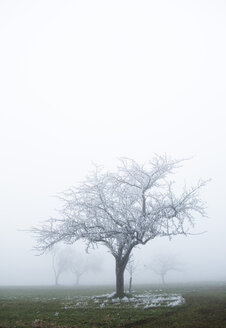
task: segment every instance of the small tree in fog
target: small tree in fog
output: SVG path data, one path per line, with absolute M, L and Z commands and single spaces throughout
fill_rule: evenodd
M 161 277 L 161 281 L 164 287 L 165 283 L 165 277 L 169 271 L 181 271 L 182 267 L 180 262 L 176 260 L 176 257 L 171 255 L 161 255 L 159 256 L 154 258 L 150 264 L 145 267 L 148 269 L 149 269 Z
M 173 160 L 165 156 L 156 156 L 146 165 L 141 165 L 133 160 L 127 159 L 122 160 L 117 172 L 106 172 L 98 168 L 81 184 L 66 191 L 62 196 L 63 206 L 60 219 L 50 219 L 40 227 L 35 227 L 31 229 L 36 236 L 38 249 L 44 252 L 58 242 L 73 243 L 80 239 L 87 243 L 87 247 L 101 244 L 106 246 L 115 259 L 116 269 L 116 297 L 124 297 L 124 272 L 132 250 L 138 245 L 144 245 L 154 238 L 166 236 L 170 237 L 181 234 L 188 235 L 189 227 L 193 226 L 197 215 L 205 216 L 204 206 L 199 197 L 199 189 L 206 184 L 201 180 L 196 186 L 189 189 L 184 188 L 183 192 L 178 196 L 173 190 L 173 183 L 166 179 L 180 166 L 181 161 Z
M 65 248 L 66 249 L 56 250 L 54 246 L 52 253 L 53 262 L 53 268 L 55 276 L 55 284 L 58 285 L 60 276 L 64 273 L 69 272 L 73 273 L 76 278 L 76 285 L 79 285 L 80 280 L 81 276 L 88 272 L 95 272 L 100 271 L 101 267 L 101 262 L 100 258 L 92 255 L 80 253 L 73 249 Z
M 58 273 L 58 269 L 56 265 L 56 257 L 57 251 L 55 247 L 54 246 L 51 250 L 52 264 L 52 268 L 54 273 L 55 283 L 56 287 L 58 284 L 58 282 L 60 273 Z
M 72 263 L 71 268 L 71 272 L 75 275 L 76 279 L 76 283 L 77 287 L 79 285 L 81 276 L 88 271 L 89 271 L 90 268 L 89 267 L 88 262 L 84 261 L 77 263 L 76 262 Z
M 67 257 L 60 251 L 54 247 L 54 248 L 51 249 L 52 253 L 52 267 L 54 272 L 55 280 L 55 285 L 57 286 L 59 283 L 59 279 L 62 274 L 63 273 L 69 270 L 70 264 Z
M 88 254 L 84 254 L 77 252 L 72 249 L 68 251 L 67 251 L 66 255 L 68 263 L 68 267 L 69 271 L 73 273 L 76 279 L 76 285 L 79 285 L 80 281 L 80 279 L 85 273 L 92 272 L 97 272 L 101 270 L 101 260 L 98 256 Z
M 132 283 L 133 275 L 136 269 L 136 267 L 133 255 L 131 254 L 128 261 L 126 268 L 126 269 L 129 274 L 129 294 L 131 293 L 132 287 Z

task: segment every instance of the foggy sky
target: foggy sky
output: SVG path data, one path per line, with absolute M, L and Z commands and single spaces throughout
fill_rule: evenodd
M 222 0 L 204 0 L 104 1 L 0 0 L 0 157 L 0 285 L 21 284 L 51 284 L 53 280 L 49 256 L 37 257 L 31 250 L 35 242 L 29 234 L 19 230 L 26 229 L 57 214 L 54 210 L 60 208 L 60 202 L 53 196 L 82 180 L 92 168 L 93 161 L 113 170 L 117 165 L 117 159 L 124 155 L 144 164 L 155 154 L 167 154 L 176 158 L 194 157 L 186 162 L 175 177 L 181 186 L 185 182 L 189 185 L 195 184 L 200 177 L 213 179 L 202 192 L 202 197 L 207 203 L 208 218 L 198 220 L 194 232 L 208 231 L 202 235 L 174 238 L 170 243 L 166 238 L 156 240 L 134 251 L 142 266 L 151 256 L 168 251 L 177 255 L 186 266 L 186 272 L 171 274 L 172 281 L 205 280 L 226 280 L 226 257 L 225 178 L 226 156 L 225 150 L 226 60 L 226 3 Z M 114 282 L 114 263 L 110 255 L 101 248 L 97 251 L 103 253 L 109 272 L 97 273 L 105 283 Z M 145 280 L 159 281 L 153 274 L 144 272 Z M 96 278 L 90 275 L 83 282 L 96 282 Z

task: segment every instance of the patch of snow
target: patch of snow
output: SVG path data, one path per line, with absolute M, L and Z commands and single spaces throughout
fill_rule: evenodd
M 108 298 L 112 298 L 115 294 L 115 292 L 111 292 L 113 293 L 101 294 L 103 295 L 92 296 L 92 299 L 97 298 L 106 298 L 104 297 Z
M 64 303 L 64 309 L 83 307 L 87 307 L 90 303 L 94 306 L 101 308 L 108 307 L 118 308 L 123 305 L 132 307 L 137 308 L 139 307 L 145 309 L 149 308 L 153 308 L 161 306 L 168 307 L 172 307 L 180 305 L 185 302 L 184 298 L 180 295 L 176 294 L 158 293 L 154 293 L 151 291 L 145 291 L 144 293 L 135 295 L 131 298 L 125 297 L 121 299 L 117 298 L 111 298 L 116 294 L 114 293 L 101 295 L 89 297 L 78 297 L 70 302 Z
M 121 299 L 121 300 L 125 302 L 129 302 L 128 296 L 127 298 L 125 295 L 125 297 Z

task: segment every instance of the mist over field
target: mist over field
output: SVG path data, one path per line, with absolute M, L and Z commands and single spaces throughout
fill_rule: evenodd
M 212 180 L 200 191 L 200 198 L 206 202 L 207 218 L 198 217 L 190 236 L 181 236 L 156 238 L 143 246 L 137 246 L 133 252 L 136 269 L 133 274 L 133 283 L 161 283 L 161 277 L 147 267 L 157 257 L 174 256 L 180 265 L 180 270 L 169 271 L 165 278 L 166 283 L 226 281 L 226 237 L 225 197 L 226 175 L 225 129 L 226 49 L 225 39 L 226 27 L 226 1 L 165 1 L 58 1 L 49 0 L 33 1 L 1 0 L 0 5 L 0 88 L 1 92 L 0 105 L 0 286 L 19 285 L 54 285 L 54 276 L 51 252 L 38 256 L 32 234 L 26 231 L 51 217 L 60 217 L 61 200 L 54 196 L 83 181 L 93 169 L 93 163 L 101 165 L 110 171 L 117 170 L 119 157 L 128 157 L 143 165 L 151 160 L 155 154 L 166 154 L 175 159 L 187 159 L 171 178 L 176 181 L 176 192 L 180 192 L 185 184 L 189 186 L 195 185 L 200 178 Z M 113 257 L 102 245 L 89 250 L 89 255 L 101 259 L 99 269 L 86 271 L 80 278 L 80 285 L 115 284 L 115 265 Z M 59 278 L 59 285 L 72 285 L 76 283 L 75 276 L 67 269 Z M 87 256 L 84 243 L 80 241 L 70 247 L 82 257 Z M 129 273 L 125 272 L 125 283 L 129 283 Z M 63 250 L 66 246 L 62 242 L 59 247 Z

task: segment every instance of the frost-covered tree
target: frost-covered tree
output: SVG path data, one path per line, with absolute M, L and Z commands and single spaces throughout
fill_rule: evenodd
M 121 163 L 116 172 L 106 172 L 98 168 L 82 183 L 63 193 L 62 199 L 63 205 L 60 219 L 52 218 L 42 225 L 31 229 L 36 236 L 38 249 L 43 252 L 50 248 L 55 244 L 62 241 L 71 244 L 81 239 L 87 243 L 87 247 L 101 244 L 106 246 L 115 259 L 116 269 L 116 297 L 124 297 L 124 272 L 132 250 L 138 245 L 144 245 L 154 238 L 166 236 L 170 237 L 181 234 L 186 236 L 198 215 L 205 216 L 204 205 L 199 196 L 199 189 L 205 185 L 206 181 L 199 181 L 197 185 L 189 189 L 184 188 L 180 195 L 173 191 L 173 183 L 166 179 L 181 165 L 181 161 L 170 159 L 168 156 L 156 156 L 146 165 L 141 165 L 131 159 L 122 159 Z

